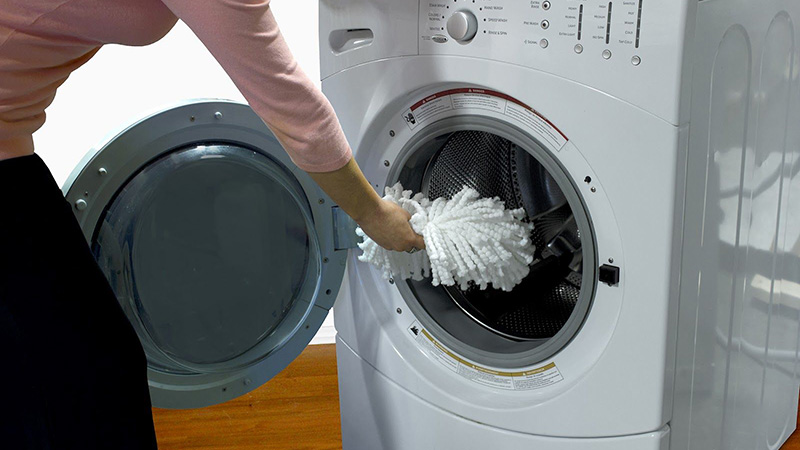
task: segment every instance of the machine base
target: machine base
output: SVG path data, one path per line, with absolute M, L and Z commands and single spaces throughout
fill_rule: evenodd
M 524 434 L 487 426 L 452 414 L 429 403 L 403 389 L 363 360 L 342 340 L 337 336 L 337 358 L 341 407 L 343 450 L 401 450 L 416 449 L 439 450 L 485 450 L 489 449 L 524 450 L 668 450 L 670 427 L 644 434 L 607 438 L 560 438 Z

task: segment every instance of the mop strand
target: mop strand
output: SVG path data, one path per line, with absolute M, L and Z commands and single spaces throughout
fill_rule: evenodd
M 525 214 L 524 209 L 507 210 L 500 198 L 479 198 L 478 192 L 466 186 L 450 199 L 440 198 L 430 201 L 420 193 L 413 196 L 411 191 L 403 191 L 401 184 L 386 188 L 384 198 L 398 204 L 412 215 L 410 223 L 415 232 L 423 236 L 426 249 L 412 254 L 386 250 L 378 245 L 359 228 L 355 232 L 364 239 L 359 245 L 363 252 L 359 260 L 371 263 L 381 269 L 384 278 L 421 280 L 430 275 L 434 286 L 442 285 L 449 286 L 457 284 L 465 290 L 473 283 L 483 290 L 491 284 L 493 288 L 509 291 L 528 275 L 534 249 L 530 236 L 533 225 L 523 221 Z

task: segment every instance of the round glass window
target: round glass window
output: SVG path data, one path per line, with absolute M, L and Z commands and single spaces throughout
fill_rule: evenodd
M 594 294 L 596 266 L 593 236 L 589 219 L 580 196 L 564 170 L 550 154 L 532 138 L 515 128 L 490 119 L 472 117 L 443 120 L 418 135 L 406 148 L 400 169 L 391 181 L 400 181 L 405 188 L 424 193 L 430 198 L 451 197 L 465 186 L 472 187 L 485 197 L 499 197 L 509 209 L 524 208 L 528 219 L 534 226 L 531 237 L 535 245 L 534 261 L 526 278 L 510 292 L 492 289 L 434 286 L 427 280 L 399 283 L 398 287 L 415 313 L 434 335 L 454 350 L 475 361 L 499 367 L 524 367 L 548 358 L 565 346 L 578 331 L 585 318 Z
M 287 341 L 306 315 L 319 275 L 319 252 L 308 203 L 295 179 L 278 163 L 258 152 L 241 147 L 220 144 L 195 146 L 174 151 L 151 162 L 129 179 L 110 202 L 96 230 L 92 245 L 94 254 L 144 345 L 151 368 L 172 373 L 197 373 L 229 370 L 255 363 Z

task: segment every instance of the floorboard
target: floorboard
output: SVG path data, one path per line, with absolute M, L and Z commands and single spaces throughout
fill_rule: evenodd
M 330 450 L 341 449 L 341 436 L 339 414 L 337 377 L 334 345 L 315 345 L 307 348 L 297 360 L 267 384 L 250 393 L 219 406 L 190 410 L 178 410 L 154 409 L 154 418 L 160 450 L 220 450 L 225 449 L 252 450 Z
M 341 443 L 335 349 L 335 345 L 314 345 L 307 348 L 297 360 L 267 384 L 246 395 L 219 406 L 192 410 L 174 410 L 154 409 L 154 417 L 160 450 L 288 450 L 341 450 Z M 781 450 L 800 450 L 800 435 L 796 431 Z
M 798 414 L 797 425 L 798 425 L 794 433 L 790 437 L 788 441 L 781 447 L 781 450 L 800 450 L 800 432 L 797 430 L 800 429 L 800 414 Z

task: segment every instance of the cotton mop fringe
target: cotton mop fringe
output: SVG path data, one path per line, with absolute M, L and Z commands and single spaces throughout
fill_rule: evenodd
M 410 223 L 415 232 L 423 236 L 427 249 L 412 254 L 386 250 L 378 245 L 359 228 L 355 232 L 364 239 L 359 245 L 363 252 L 359 260 L 371 263 L 382 269 L 384 278 L 421 280 L 427 276 L 431 276 L 433 285 L 451 286 L 457 284 L 466 291 L 471 282 L 485 290 L 491 283 L 493 288 L 509 291 L 528 275 L 534 249 L 530 236 L 532 225 L 523 221 L 525 214 L 524 209 L 507 210 L 500 198 L 479 198 L 478 192 L 466 186 L 451 199 L 440 198 L 430 201 L 420 193 L 413 196 L 410 190 L 403 191 L 401 184 L 397 184 L 392 187 L 387 187 L 384 198 L 397 204 L 413 215 Z

